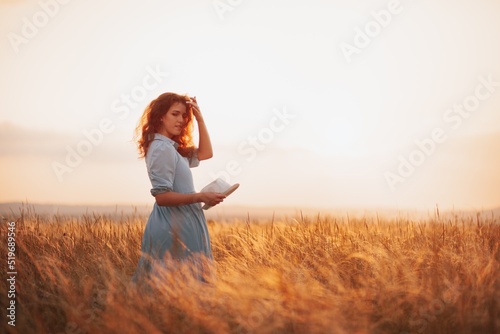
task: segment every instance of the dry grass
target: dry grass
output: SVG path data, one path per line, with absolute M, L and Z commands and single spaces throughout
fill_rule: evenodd
M 17 333 L 327 333 L 495 333 L 500 331 L 500 226 L 495 218 L 473 218 L 431 219 L 419 222 L 406 220 L 351 219 L 328 217 L 302 218 L 268 222 L 236 221 L 229 223 L 209 222 L 217 274 L 212 284 L 196 283 L 181 272 L 168 275 L 148 292 L 137 291 L 129 282 L 138 260 L 145 217 L 133 215 L 117 218 L 100 215 L 87 215 L 77 218 L 57 216 L 43 217 L 29 210 L 16 218 L 17 266 L 17 311 L 16 328 L 9 326 L 4 314 L 1 326 L 2 332 Z M 7 298 L 6 270 L 2 269 L 0 305 L 6 314 Z M 2 222 L 0 257 L 6 259 L 6 222 Z

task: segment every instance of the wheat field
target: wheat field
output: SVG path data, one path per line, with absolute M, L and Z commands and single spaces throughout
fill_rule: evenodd
M 500 225 L 497 217 L 430 217 L 425 220 L 334 217 L 321 215 L 278 219 L 273 217 L 258 221 L 252 219 L 227 221 L 209 221 L 216 273 L 206 284 L 195 281 L 182 268 L 150 283 L 149 289 L 139 289 L 130 281 L 140 255 L 140 245 L 146 217 L 138 214 L 123 215 L 87 214 L 76 217 L 57 215 L 40 215 L 28 209 L 3 220 L 0 231 L 3 242 L 0 252 L 3 262 L 7 259 L 8 222 L 15 222 L 16 300 L 15 327 L 8 324 L 7 269 L 3 264 L 1 283 L 2 333 L 61 333 L 70 334 L 93 333 L 500 333 Z

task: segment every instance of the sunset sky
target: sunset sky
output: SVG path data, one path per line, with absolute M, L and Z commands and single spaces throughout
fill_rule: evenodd
M 145 106 L 162 92 L 171 91 L 196 96 L 213 140 L 214 158 L 192 170 L 197 190 L 217 176 L 229 176 L 229 182 L 242 184 L 226 202 L 230 205 L 317 207 L 371 207 L 427 209 L 438 205 L 443 208 L 484 209 L 500 206 L 500 4 L 497 0 L 383 1 L 322 0 L 298 1 L 181 0 L 177 1 L 80 0 L 0 1 L 0 202 L 25 201 L 34 203 L 87 204 L 140 204 L 153 202 L 144 161 L 139 159 L 133 141 L 133 131 Z

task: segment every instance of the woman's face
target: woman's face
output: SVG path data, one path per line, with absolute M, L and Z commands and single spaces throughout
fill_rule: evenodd
M 186 106 L 182 103 L 176 101 L 169 109 L 162 119 L 163 131 L 166 136 L 171 139 L 175 136 L 180 135 L 183 129 L 186 124 L 187 116 L 188 116 Z

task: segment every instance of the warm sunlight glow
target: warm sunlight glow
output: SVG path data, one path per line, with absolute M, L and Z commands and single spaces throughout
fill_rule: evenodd
M 145 105 L 165 91 L 197 96 L 214 145 L 214 158 L 192 170 L 197 190 L 220 175 L 242 184 L 237 194 L 227 201 L 227 205 L 342 207 L 392 207 L 429 209 L 437 205 L 474 209 L 500 206 L 499 174 L 500 162 L 495 153 L 500 150 L 500 47 L 497 41 L 499 4 L 490 0 L 457 4 L 453 2 L 411 2 L 293 1 L 269 4 L 233 1 L 223 10 L 211 1 L 197 0 L 171 3 L 157 0 L 140 3 L 109 1 L 57 2 L 48 10 L 40 1 L 0 1 L 0 45 L 3 51 L 0 57 L 0 139 L 0 202 L 17 201 L 72 203 L 151 203 L 150 186 L 143 161 L 139 160 L 131 136 Z

